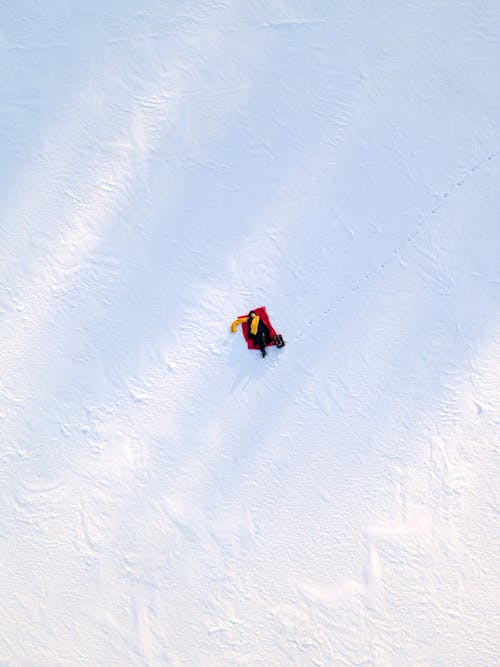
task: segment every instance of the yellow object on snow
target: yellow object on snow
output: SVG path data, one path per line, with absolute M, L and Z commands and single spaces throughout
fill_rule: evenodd
M 237 330 L 237 326 L 242 323 L 248 320 L 247 316 L 244 317 L 240 317 L 233 321 L 233 322 L 231 325 L 231 332 L 235 333 Z
M 256 315 L 251 320 L 250 328 L 250 332 L 253 336 L 257 334 L 260 318 L 260 317 Z M 237 330 L 237 326 L 242 323 L 248 321 L 248 316 L 243 316 L 245 317 L 240 317 L 233 321 L 231 325 L 231 332 L 235 333 Z

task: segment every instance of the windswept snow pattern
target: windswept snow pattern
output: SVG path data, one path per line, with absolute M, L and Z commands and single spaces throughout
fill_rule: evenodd
M 500 4 L 492 0 L 348 2 L 283 0 L 112 0 L 91 3 L 18 1 L 1 4 L 1 58 L 0 379 L 0 667 L 259 666 L 494 667 L 500 655 L 498 609 L 500 330 Z M 263 359 L 228 328 L 238 314 L 263 304 L 288 345 Z

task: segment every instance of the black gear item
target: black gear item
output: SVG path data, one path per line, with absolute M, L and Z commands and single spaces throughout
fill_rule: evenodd
M 281 348 L 285 346 L 285 342 L 281 334 L 276 334 L 273 339 L 274 342 L 277 348 Z

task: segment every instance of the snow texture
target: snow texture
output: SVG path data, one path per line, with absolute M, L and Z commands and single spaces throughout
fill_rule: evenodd
M 496 0 L 351 1 L 301 0 L 111 0 L 92 2 L 19 0 L 0 5 L 1 50 L 0 387 L 0 667 L 256 666 L 494 667 L 500 655 L 498 602 L 500 367 L 500 79 L 500 6 Z M 228 328 L 235 315 L 264 304 L 288 345 L 263 359 Z

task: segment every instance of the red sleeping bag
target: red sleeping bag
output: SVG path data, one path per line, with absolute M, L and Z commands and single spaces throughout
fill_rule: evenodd
M 270 333 L 271 339 L 266 346 L 267 347 L 275 345 L 274 338 L 277 334 L 271 324 L 265 307 L 265 306 L 253 309 L 253 312 L 260 317 L 263 322 L 268 328 Z M 249 349 L 259 349 L 259 344 L 255 345 L 253 340 L 249 336 L 249 326 L 247 321 L 242 323 L 242 332 L 244 336 L 247 343 Z M 239 316 L 242 317 L 247 317 L 245 316 Z

